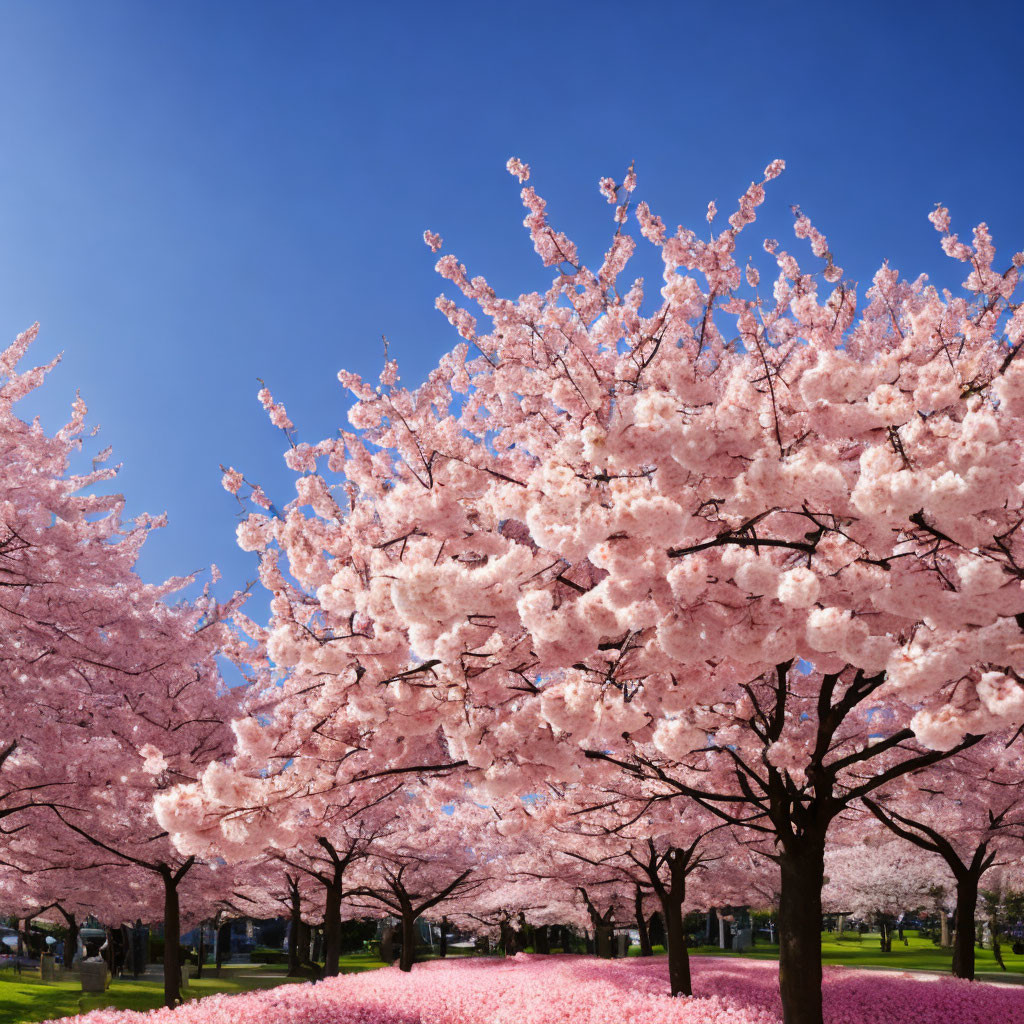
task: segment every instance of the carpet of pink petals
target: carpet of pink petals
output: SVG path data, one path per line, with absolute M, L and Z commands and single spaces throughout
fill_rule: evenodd
M 663 959 L 606 961 L 588 957 L 519 955 L 513 958 L 435 961 L 416 966 L 410 976 L 389 968 L 332 978 L 316 984 L 286 985 L 242 995 L 216 995 L 178 1007 L 147 1012 L 100 1010 L 62 1022 L 81 1024 L 780 1024 L 781 1014 L 776 987 L 778 965 L 769 961 L 694 959 L 694 997 L 685 1000 L 667 997 L 667 965 Z M 897 974 L 828 968 L 824 990 L 826 1024 L 891 1024 L 894 1020 L 916 1024 L 1024 1024 L 1024 989 L 950 979 L 918 980 Z

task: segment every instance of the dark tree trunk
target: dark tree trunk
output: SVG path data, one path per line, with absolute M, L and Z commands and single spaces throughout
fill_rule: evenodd
M 991 934 L 993 956 L 1002 971 L 1008 970 L 1002 958 L 1001 949 L 1001 945 L 998 938 L 1000 926 L 996 911 L 993 910 L 989 917 L 988 923 Z
M 665 946 L 665 935 L 664 922 L 660 912 L 656 911 L 650 915 L 648 922 L 648 933 L 652 947 L 659 945 Z
M 892 943 L 892 930 L 887 915 L 883 914 L 879 914 L 879 919 L 880 941 L 881 951 L 885 953 L 891 953 Z
M 217 932 L 216 947 L 216 967 L 219 971 L 223 964 L 224 960 L 230 957 L 230 945 L 231 923 L 228 920 L 220 925 Z
M 112 977 L 116 976 L 115 965 L 115 953 L 114 946 L 110 929 L 104 928 L 105 936 L 103 946 L 101 949 L 101 955 Z M 26 937 L 28 932 L 26 927 Z
M 315 963 L 319 963 L 322 955 L 323 945 L 323 927 L 312 928 L 311 951 L 311 960 Z
M 79 927 L 74 914 L 64 914 L 68 930 L 68 937 L 65 943 L 63 960 L 65 968 L 70 970 L 73 966 L 73 961 L 77 946 Z
M 675 898 L 663 898 L 661 902 L 666 935 L 669 969 L 671 996 L 692 995 L 692 986 L 687 941 L 683 923 L 682 904 L 682 893 Z
M 653 950 L 643 910 L 643 894 L 641 889 L 637 886 L 635 894 L 635 913 L 638 932 L 639 936 L 640 954 L 641 957 L 648 957 L 653 955 Z
M 822 998 L 821 927 L 821 892 L 824 876 L 824 828 L 819 831 L 788 837 L 780 852 L 781 884 L 779 915 L 779 981 L 784 1024 L 823 1024 Z
M 447 957 L 447 936 L 449 924 L 447 917 L 442 917 L 440 924 L 439 953 L 441 958 Z
M 202 975 L 205 958 L 205 922 L 200 922 L 198 943 L 197 966 L 197 970 L 196 975 L 197 979 L 201 979 Z
M 164 985 L 164 999 L 166 1007 L 173 1008 L 181 1002 L 180 989 L 181 974 L 180 939 L 180 913 L 177 882 L 168 869 L 162 873 L 164 884 L 164 950 L 163 963 Z
M 122 977 L 129 969 L 134 973 L 135 950 L 132 938 L 132 929 L 123 923 L 120 930 L 123 951 L 122 966 Z
M 966 871 L 958 873 L 954 945 L 952 967 L 954 976 L 969 980 L 975 980 L 975 953 L 974 948 L 976 907 L 978 898 L 979 872 Z
M 341 936 L 341 918 L 340 913 L 342 893 L 340 884 L 327 886 L 323 925 L 323 932 L 324 936 L 323 951 L 325 962 L 324 973 L 325 977 L 338 975 L 339 967 Z
M 589 914 L 594 934 L 594 953 L 603 958 L 612 958 L 612 938 L 614 930 L 613 913 L 613 908 L 609 908 L 604 914 L 600 913 L 587 893 L 586 889 L 580 888 L 580 892 L 583 898 Z
M 536 926 L 534 932 L 534 948 L 536 953 L 541 954 L 549 954 L 551 948 L 549 932 L 549 925 Z
M 299 967 L 303 960 L 301 952 L 302 927 L 301 908 L 301 897 L 297 885 L 290 884 L 290 917 L 288 955 L 288 976 L 297 976 L 299 972 Z
M 133 977 L 137 977 L 145 971 L 148 959 L 148 929 L 144 929 L 141 919 L 137 919 L 132 930 Z
M 415 927 L 415 919 L 411 911 L 403 911 L 402 920 L 402 945 L 399 967 L 404 972 L 410 972 L 415 961 L 416 944 Z

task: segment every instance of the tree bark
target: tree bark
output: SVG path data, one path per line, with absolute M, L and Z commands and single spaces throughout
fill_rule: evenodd
M 824 828 L 787 837 L 780 851 L 781 885 L 779 912 L 779 982 L 784 1024 L 823 1024 L 822 996 L 821 925 L 821 892 L 824 876 Z
M 410 972 L 415 961 L 415 947 L 416 943 L 415 928 L 415 919 L 411 911 L 403 911 L 402 918 L 402 946 L 399 967 L 404 972 Z
M 197 963 L 197 968 L 196 975 L 197 979 L 201 979 L 205 957 L 205 922 L 201 922 L 199 928 Z
M 219 927 L 217 932 L 216 947 L 216 966 L 219 972 L 225 959 L 230 957 L 230 943 L 231 923 L 225 920 Z
M 957 882 L 956 915 L 952 969 L 954 976 L 973 981 L 975 977 L 975 953 L 974 949 L 976 908 L 978 896 L 979 874 L 973 870 L 958 873 Z
M 341 917 L 340 913 L 342 893 L 340 884 L 326 886 L 326 897 L 323 924 L 323 953 L 325 961 L 324 977 L 339 975 L 339 968 L 341 933 Z
M 880 942 L 881 951 L 884 953 L 891 953 L 892 943 L 892 932 L 887 915 L 880 913 L 879 916 Z
M 177 881 L 168 869 L 162 872 L 164 887 L 164 949 L 163 964 L 164 986 L 164 999 L 166 1007 L 173 1008 L 181 1002 L 180 988 L 181 974 L 180 939 L 180 912 Z
M 991 934 L 992 948 L 993 955 L 996 962 L 1002 971 L 1008 970 L 1002 958 L 1001 949 L 1001 945 L 998 937 L 999 935 L 1000 924 L 997 913 L 994 909 L 989 915 L 988 919 L 988 923 Z
M 585 889 L 581 887 L 579 890 L 582 895 L 590 917 L 594 933 L 594 953 L 603 958 L 612 958 L 612 937 L 614 929 L 613 916 L 613 908 L 609 908 L 604 914 L 600 913 Z
M 132 929 L 127 924 L 122 924 L 120 930 L 123 952 L 121 973 L 123 977 L 130 969 L 134 972 L 135 951 L 134 944 L 132 940 Z
M 503 955 L 507 957 L 514 955 L 515 951 L 514 933 L 510 924 L 506 920 L 499 923 L 499 942 Z
M 648 957 L 653 955 L 653 950 L 643 910 L 643 893 L 638 885 L 635 891 L 635 913 L 639 937 L 640 953 L 640 957 Z
M 449 924 L 447 917 L 443 916 L 440 923 L 439 954 L 441 958 L 447 957 L 447 935 Z
M 670 894 L 660 898 L 665 929 L 668 957 L 671 996 L 690 996 L 692 992 L 692 984 L 688 951 L 682 911 L 683 893 L 678 893 L 673 899 Z
M 660 945 L 665 946 L 665 933 L 663 917 L 659 911 L 654 911 L 648 919 L 648 932 L 653 951 L 654 947 Z
M 301 895 L 297 886 L 290 881 L 289 887 L 290 907 L 290 917 L 288 955 L 288 976 L 297 976 L 302 958 L 300 950 L 300 944 L 302 936 Z
M 66 922 L 68 930 L 68 937 L 65 943 L 63 958 L 64 967 L 70 970 L 73 966 L 74 957 L 77 947 L 79 928 L 75 915 L 66 913 L 65 911 L 61 910 Z

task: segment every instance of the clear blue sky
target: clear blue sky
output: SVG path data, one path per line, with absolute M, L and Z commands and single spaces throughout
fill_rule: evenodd
M 151 539 L 141 569 L 152 579 L 218 562 L 233 585 L 252 575 L 252 559 L 234 548 L 235 504 L 219 487 L 219 463 L 238 466 L 283 504 L 292 494 L 281 441 L 255 400 L 258 376 L 285 402 L 303 438 L 316 441 L 341 425 L 348 405 L 335 371 L 377 372 L 384 333 L 411 383 L 458 339 L 432 306 L 441 285 L 420 235 L 437 230 L 470 268 L 514 295 L 544 282 L 521 222 L 518 188 L 502 167 L 510 154 L 529 162 L 554 219 L 593 259 L 605 250 L 610 220 L 595 183 L 636 161 L 641 195 L 670 223 L 699 227 L 709 198 L 724 211 L 773 156 L 785 157 L 790 169 L 771 188 L 768 232 L 789 239 L 789 204 L 798 202 L 827 235 L 848 275 L 865 281 L 884 257 L 905 272 L 957 282 L 925 217 L 937 201 L 947 204 L 962 234 L 984 218 L 1005 255 L 1024 246 L 1020 53 L 1024 39 L 1024 6 L 1011 3 L 411 3 L 95 0 L 1 0 L 0 5 L 0 335 L 6 340 L 38 318 L 43 328 L 35 359 L 66 353 L 33 410 L 55 427 L 79 388 L 119 462 L 130 511 L 169 512 L 171 526 Z

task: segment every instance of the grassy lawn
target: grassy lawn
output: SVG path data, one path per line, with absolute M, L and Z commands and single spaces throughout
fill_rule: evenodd
M 918 937 L 916 932 L 907 930 L 907 945 L 894 937 L 891 954 L 881 953 L 878 933 L 869 933 L 859 937 L 849 931 L 841 942 L 834 933 L 822 933 L 822 952 L 824 964 L 858 967 L 883 967 L 901 970 L 929 970 L 950 972 L 953 951 L 940 949 L 930 939 Z M 1024 982 L 1024 955 L 1015 955 L 1005 943 L 1000 950 L 1008 971 L 1001 971 L 990 949 L 975 949 L 977 974 L 985 980 Z M 691 951 L 693 955 L 735 956 L 759 959 L 777 959 L 779 946 L 760 942 L 750 952 L 740 953 L 720 950 L 716 947 L 701 947 Z
M 72 1015 L 104 1007 L 124 1009 L 147 1010 L 161 1006 L 163 1001 L 162 980 L 158 978 L 134 979 L 115 979 L 105 994 L 83 994 L 77 979 L 44 984 L 30 972 L 18 976 L 10 969 L 0 973 L 0 1024 L 19 1024 Z M 218 979 L 210 967 L 205 968 L 203 979 L 192 978 L 183 995 L 187 1001 L 216 993 L 238 993 L 300 981 L 285 977 L 283 967 L 240 964 L 224 966 Z M 357 972 L 384 966 L 381 961 L 367 954 L 360 953 L 341 957 L 341 968 L 344 973 Z

